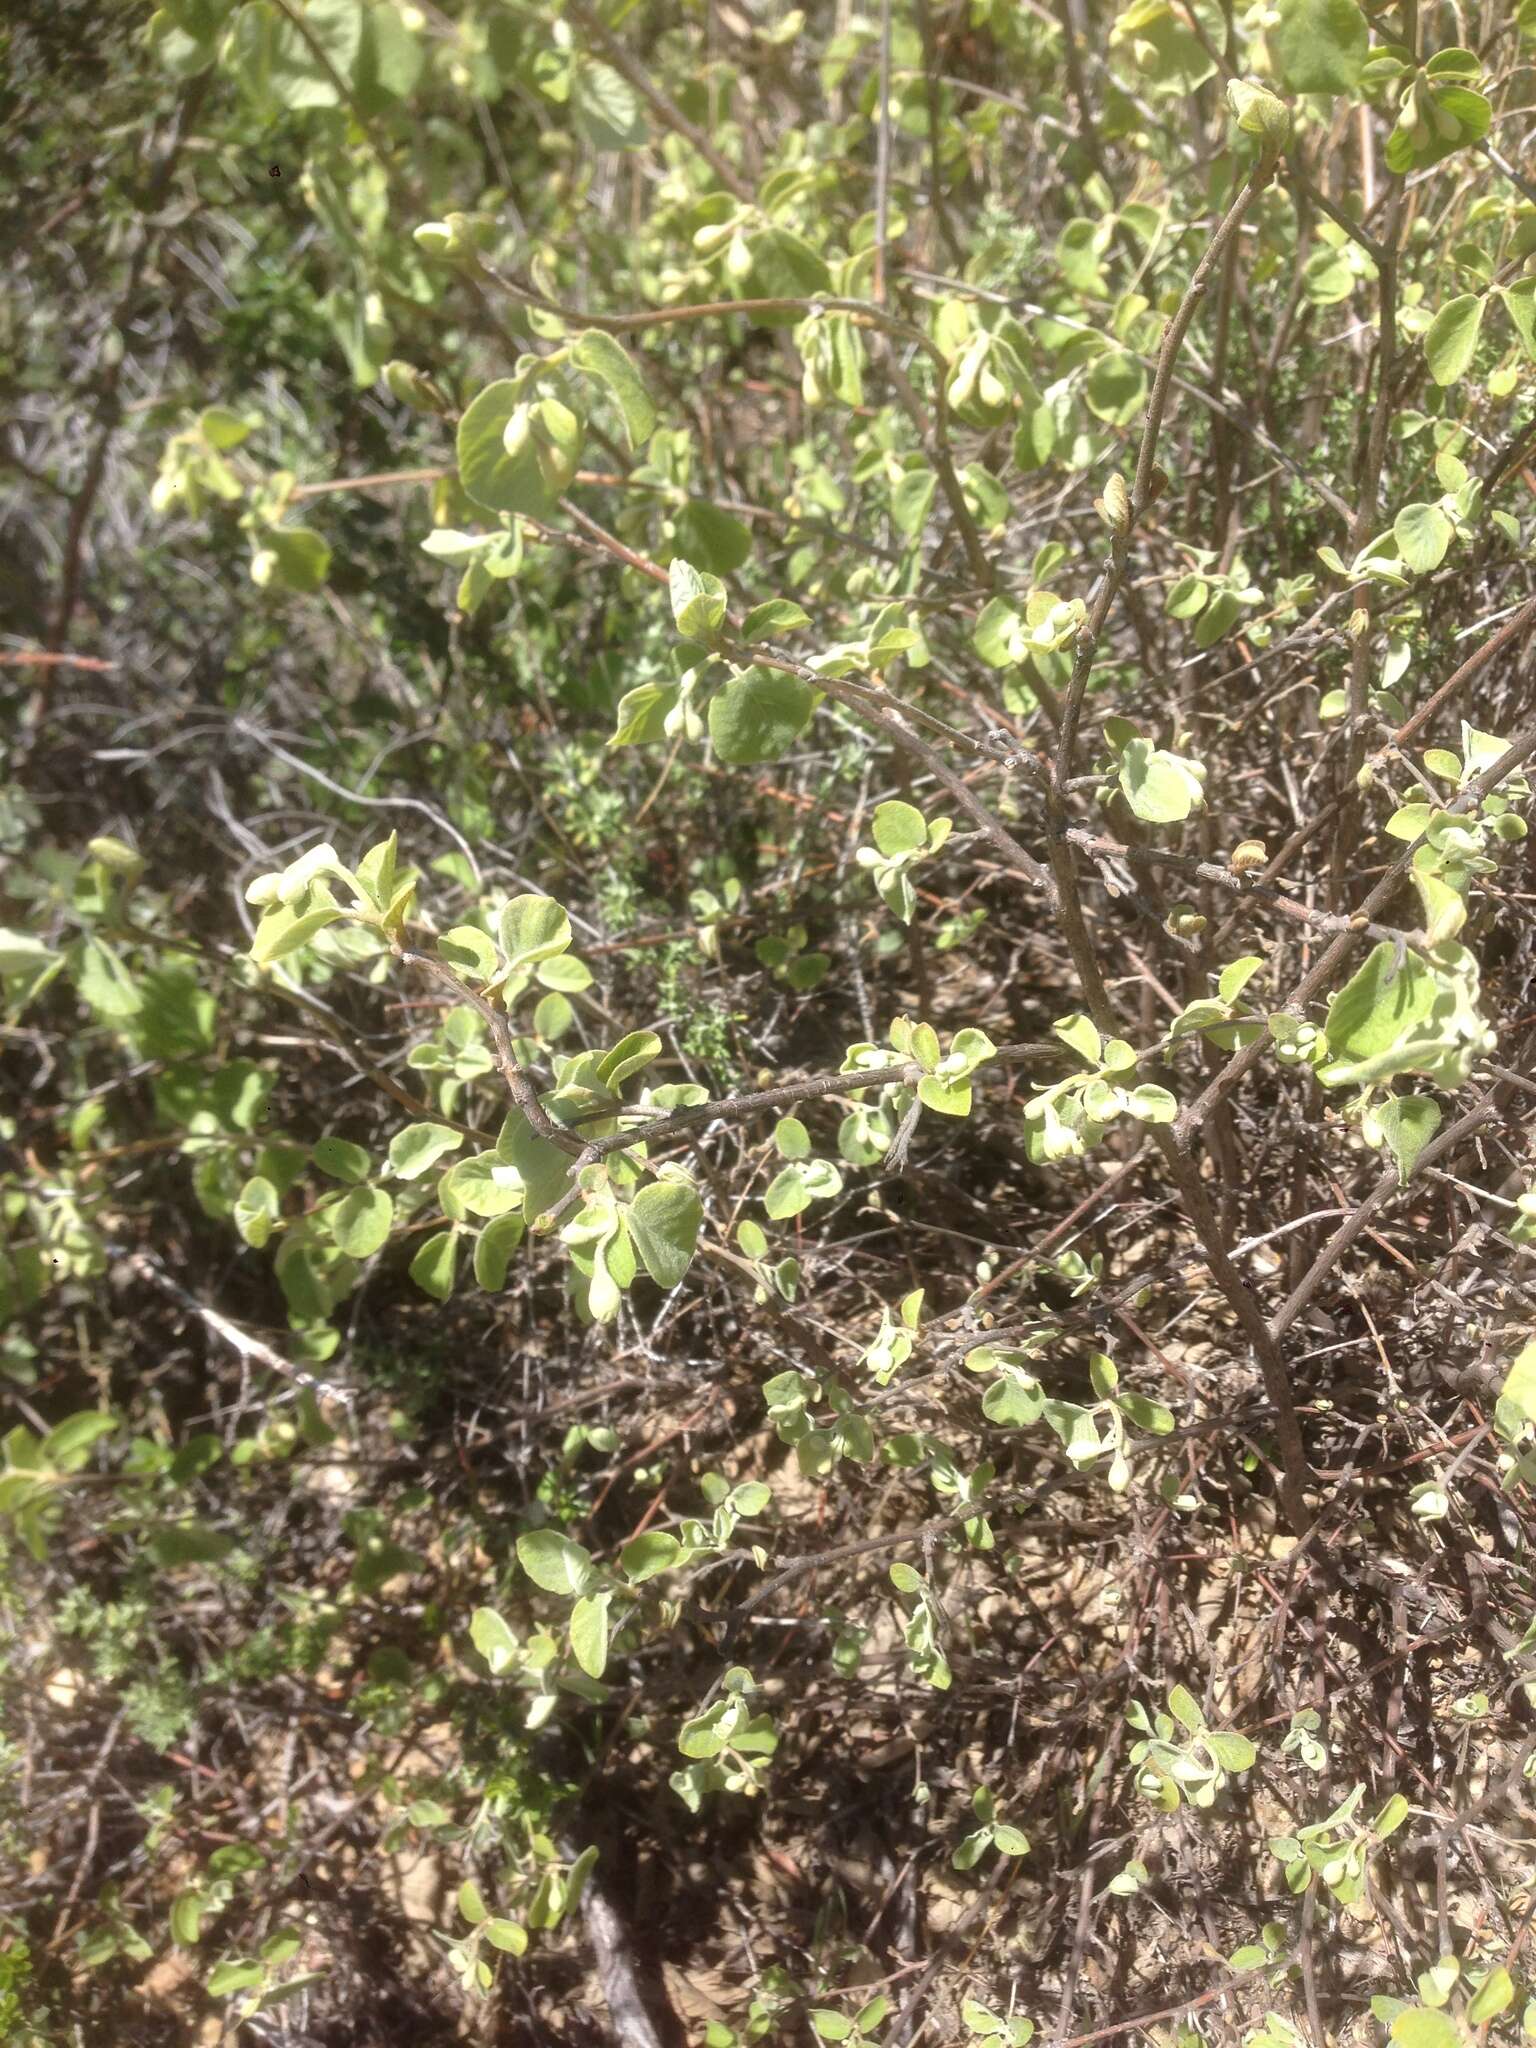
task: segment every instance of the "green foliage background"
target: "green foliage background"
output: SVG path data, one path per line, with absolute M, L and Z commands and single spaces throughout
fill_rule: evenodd
M 986 2041 L 1462 2044 L 1536 2037 L 1529 1967 L 1535 1426 L 1531 795 L 1536 5 L 1480 0 L 899 0 L 853 8 L 371 0 L 62 1 L 9 14 L 0 170 L 13 197 L 0 328 L 0 1376 L 13 1412 L 1 1447 L 0 2036 L 20 2043 Z

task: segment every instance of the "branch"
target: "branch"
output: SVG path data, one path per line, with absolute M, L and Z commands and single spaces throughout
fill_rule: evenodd
M 690 144 L 726 188 L 738 199 L 749 204 L 754 198 L 752 187 L 706 136 L 655 83 L 651 73 L 613 36 L 585 0 L 567 0 L 567 11 L 606 58 L 650 106 L 664 125 Z

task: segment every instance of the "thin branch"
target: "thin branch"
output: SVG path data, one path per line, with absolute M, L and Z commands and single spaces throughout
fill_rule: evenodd
M 601 54 L 636 90 L 666 127 L 685 140 L 714 172 L 720 183 L 740 201 L 750 203 L 754 196 L 751 185 L 696 124 L 692 122 L 658 86 L 650 70 L 634 58 L 625 45 L 612 35 L 586 0 L 567 0 L 567 10 Z

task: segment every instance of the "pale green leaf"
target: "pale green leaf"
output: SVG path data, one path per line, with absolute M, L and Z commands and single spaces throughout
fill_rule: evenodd
M 1347 93 L 1358 83 L 1370 40 L 1368 25 L 1357 0 L 1279 0 L 1277 24 L 1268 31 L 1268 46 L 1282 84 L 1292 93 Z
M 623 418 L 630 448 L 637 449 L 648 439 L 656 424 L 656 409 L 637 367 L 627 352 L 613 336 L 597 329 L 579 335 L 572 347 L 572 357 L 579 367 L 600 380 L 608 388 L 618 405 Z
M 1474 356 L 1485 304 L 1481 297 L 1468 294 L 1451 299 L 1440 309 L 1424 336 L 1425 356 L 1435 382 L 1444 388 L 1452 385 L 1464 375 Z
M 628 1228 L 647 1272 L 658 1285 L 671 1289 L 681 1281 L 692 1259 L 704 1213 L 697 1191 L 684 1181 L 653 1181 L 638 1191 L 628 1210 Z

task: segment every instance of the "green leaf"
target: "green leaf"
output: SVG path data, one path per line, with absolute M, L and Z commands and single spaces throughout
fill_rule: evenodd
M 690 1759 L 707 1760 L 719 1756 L 725 1747 L 727 1718 L 734 1724 L 736 1702 L 723 1700 L 684 1723 L 678 1734 L 678 1750 Z
M 697 1191 L 684 1181 L 652 1181 L 638 1191 L 626 1213 L 630 1234 L 649 1275 L 658 1285 L 670 1289 L 680 1283 L 693 1257 L 704 1214 Z
M 423 1291 L 439 1301 L 446 1299 L 452 1293 L 457 1260 L 458 1232 L 449 1228 L 428 1238 L 415 1255 L 409 1268 L 410 1276 Z
M 750 645 L 801 629 L 811 623 L 809 615 L 802 607 L 790 600 L 775 598 L 753 607 L 745 616 L 740 637 Z
M 1536 359 L 1536 277 L 1524 277 L 1502 288 L 1501 294 L 1504 304 L 1528 357 Z
M 170 1930 L 174 1941 L 180 1946 L 195 1946 L 200 1939 L 203 1904 L 202 1894 L 194 1890 L 187 1890 L 180 1893 L 173 1902 L 169 1918 Z
M 500 1220 L 521 1213 L 524 1200 L 524 1191 L 514 1170 L 496 1151 L 473 1155 L 455 1165 L 439 1184 L 438 1197 L 448 1215 L 454 1220 L 462 1220 L 465 1214 L 484 1220 Z
M 1030 1845 L 1028 1838 L 1022 1831 L 1008 1824 L 999 1822 L 993 1829 L 993 1842 L 1001 1854 L 1011 1857 L 1019 1857 L 1029 1853 Z
M 517 1637 L 500 1614 L 491 1608 L 481 1607 L 475 1610 L 470 1623 L 471 1640 L 493 1674 L 498 1676 L 517 1661 L 520 1648 Z
M 643 684 L 624 694 L 617 705 L 615 730 L 608 743 L 611 747 L 652 743 L 666 737 L 666 719 L 680 700 L 677 685 Z
M 501 531 L 477 535 L 446 528 L 433 530 L 421 543 L 421 550 L 434 558 L 452 561 L 464 560 L 497 546 L 503 538 Z
M 98 1016 L 107 1021 L 116 1021 L 136 1015 L 142 1007 L 143 997 L 138 983 L 115 951 L 100 940 L 87 935 L 72 952 L 72 971 L 80 996 Z
M 517 1539 L 516 1548 L 519 1561 L 527 1575 L 544 1591 L 566 1595 L 579 1594 L 592 1576 L 592 1563 L 588 1551 L 556 1530 L 547 1528 L 522 1533 Z
M 1180 1684 L 1175 1684 L 1168 1694 L 1168 1709 L 1189 1733 L 1198 1733 L 1205 1729 L 1206 1723 L 1202 1709 L 1187 1688 Z
M 250 949 L 250 957 L 257 965 L 270 965 L 298 950 L 320 931 L 337 920 L 342 914 L 338 907 L 320 907 L 298 915 L 289 907 L 280 905 L 262 917 Z
M 442 1124 L 423 1122 L 408 1125 L 396 1133 L 390 1144 L 388 1156 L 389 1171 L 401 1180 L 413 1180 L 425 1173 L 443 1156 L 458 1149 L 464 1143 L 463 1134 Z
M 1007 597 L 993 596 L 983 606 L 972 633 L 972 643 L 979 657 L 992 668 L 1003 668 L 1023 661 L 1029 651 L 1026 622 L 1017 607 Z
M 35 975 L 58 957 L 51 949 L 32 936 L 0 927 L 0 977 L 15 975 Z
M 206 1989 L 212 1997 L 225 1997 L 236 1991 L 250 1988 L 263 1982 L 266 1972 L 262 1961 L 233 1959 L 216 1965 L 207 1978 Z
M 873 813 L 872 828 L 874 842 L 880 853 L 888 858 L 923 848 L 927 843 L 927 827 L 922 812 L 909 803 L 899 800 L 888 800 L 878 805 Z
M 307 527 L 266 528 L 252 558 L 251 574 L 258 587 L 312 594 L 323 585 L 329 572 L 331 551 L 321 534 Z
M 632 1584 L 640 1584 L 675 1565 L 682 1554 L 682 1546 L 678 1539 L 666 1531 L 646 1531 L 630 1540 L 621 1550 L 619 1558 L 620 1568 Z
M 569 1627 L 571 1645 L 580 1668 L 592 1679 L 601 1679 L 607 1666 L 609 1639 L 609 1612 L 612 1596 L 607 1590 L 578 1598 L 572 1611 Z
M 235 43 L 231 61 L 232 74 L 256 101 L 291 110 L 336 107 L 359 63 L 363 47 L 364 11 L 358 0 L 306 0 L 302 27 L 268 0 L 241 8 L 235 18 Z
M 499 960 L 495 944 L 488 934 L 475 926 L 454 926 L 437 938 L 437 949 L 444 962 L 459 974 L 483 982 L 489 981 L 497 971 Z
M 421 40 L 406 24 L 398 7 L 389 4 L 369 6 L 365 14 L 363 39 L 353 80 L 353 95 L 360 112 L 369 116 L 386 111 L 392 104 L 408 98 L 419 79 L 425 63 L 425 52 Z
M 1209 1731 L 1205 1739 L 1212 1754 L 1223 1769 L 1233 1772 L 1247 1771 L 1257 1760 L 1257 1752 L 1252 1742 L 1242 1735 L 1232 1731 Z
M 743 523 L 717 506 L 694 498 L 681 509 L 674 521 L 674 544 L 679 552 L 701 569 L 723 576 L 732 573 L 748 559 L 752 546 L 750 531 Z
M 983 1394 L 982 1407 L 988 1420 L 1001 1427 L 1026 1427 L 1038 1420 L 1042 1410 L 1043 1398 L 1038 1388 L 1026 1385 L 1011 1374 L 1004 1374 L 990 1383 Z
M 1536 1339 L 1526 1344 L 1513 1362 L 1500 1393 L 1500 1399 L 1509 1403 L 1529 1422 L 1536 1424 Z
M 478 1926 L 487 1919 L 487 1910 L 478 1887 L 472 1880 L 465 1880 L 460 1886 L 457 1896 L 457 1904 L 460 1915 L 470 1926 Z
M 810 299 L 830 291 L 831 275 L 824 259 L 800 236 L 785 228 L 773 226 L 750 238 L 749 245 L 758 292 L 764 297 Z
M 637 368 L 625 349 L 610 335 L 597 329 L 579 335 L 572 347 L 572 357 L 579 367 L 600 380 L 608 389 L 621 409 L 630 448 L 637 449 L 648 439 L 656 424 L 656 409 Z
M 1449 547 L 1454 534 L 1451 522 L 1437 504 L 1413 503 L 1404 507 L 1394 519 L 1393 530 L 1405 566 L 1417 574 L 1426 574 L 1438 567 Z
M 1460 379 L 1473 360 L 1483 315 L 1484 302 L 1481 297 L 1468 294 L 1449 300 L 1439 311 L 1424 336 L 1425 355 L 1433 378 L 1439 386 L 1448 387 Z
M 201 412 L 198 419 L 198 431 L 204 440 L 217 450 L 226 451 L 241 444 L 260 422 L 254 417 L 246 417 L 222 406 L 210 406 Z
M 1076 1052 L 1086 1062 L 1095 1067 L 1099 1064 L 1103 1047 L 1101 1035 L 1090 1018 L 1080 1012 L 1056 1021 L 1051 1027 L 1052 1034 Z
M 713 641 L 724 622 L 726 610 L 725 588 L 717 576 L 698 570 L 680 555 L 674 558 L 669 569 L 669 588 L 673 617 L 678 630 L 685 638 L 705 642 Z
M 1156 1084 L 1142 1084 L 1131 1090 L 1127 1100 L 1128 1113 L 1140 1121 L 1151 1124 L 1171 1124 L 1178 1114 L 1177 1100 L 1170 1091 Z
M 1119 785 L 1135 815 L 1149 823 L 1179 823 L 1204 802 L 1202 786 L 1181 757 L 1152 746 L 1151 742 L 1139 736 L 1128 741 L 1120 755 Z
M 1375 1112 L 1375 1121 L 1396 1165 L 1400 1181 L 1406 1182 L 1411 1176 L 1420 1153 L 1438 1129 L 1442 1120 L 1442 1112 L 1434 1099 L 1423 1096 L 1392 1097 Z
M 937 490 L 937 475 L 932 469 L 925 466 L 904 472 L 891 491 L 891 519 L 898 532 L 911 539 L 921 532 L 927 521 Z
M 393 1221 L 394 1207 L 392 1197 L 382 1188 L 364 1186 L 354 1188 L 326 1215 L 337 1247 L 351 1257 L 361 1259 L 372 1256 L 386 1242 Z
M 1515 1986 L 1509 1971 L 1502 1965 L 1495 1965 L 1466 2006 L 1465 2019 L 1470 2026 L 1479 2027 L 1496 2018 L 1507 2010 L 1515 1999 Z
M 338 1137 L 328 1136 L 317 1141 L 311 1151 L 314 1164 L 331 1177 L 352 1184 L 360 1183 L 370 1171 L 372 1159 L 364 1147 Z
M 504 1284 L 510 1256 L 522 1241 L 526 1226 L 524 1217 L 520 1214 L 507 1213 L 489 1221 L 477 1238 L 473 1258 L 473 1272 L 477 1284 L 487 1291 L 499 1291 Z
M 786 1220 L 800 1214 L 814 1201 L 834 1198 L 842 1189 L 842 1177 L 828 1160 L 789 1163 L 770 1184 L 763 1197 L 766 1213 L 774 1220 Z
M 191 1565 L 217 1563 L 227 1557 L 234 1547 L 234 1538 L 198 1522 L 164 1523 L 147 1536 L 147 1548 L 156 1565 L 168 1570 Z
M 571 943 L 572 935 L 569 917 L 563 907 L 551 897 L 529 893 L 512 898 L 502 911 L 497 927 L 501 948 L 513 970 L 525 968 L 564 952 Z
M 838 2042 L 850 2039 L 855 2031 L 852 2022 L 844 2016 L 830 2009 L 822 2008 L 812 2008 L 808 2015 L 812 2027 L 818 2037 L 824 2041 Z
M 517 1956 L 525 1954 L 529 1944 L 528 1933 L 522 1925 L 507 1918 L 493 1916 L 485 1921 L 483 1931 L 486 1940 L 496 1949 Z
M 597 1069 L 599 1080 L 607 1090 L 616 1095 L 625 1081 L 639 1073 L 658 1056 L 662 1048 L 661 1038 L 652 1030 L 637 1030 L 629 1033 L 600 1059 Z
M 1099 418 L 1112 425 L 1125 427 L 1139 414 L 1146 400 L 1148 385 L 1147 370 L 1136 357 L 1125 351 L 1118 350 L 1100 356 L 1091 367 L 1086 381 L 1085 394 L 1089 409 Z
M 1416 2006 L 1403 2010 L 1392 2023 L 1389 2038 L 1398 2048 L 1462 2048 L 1462 2033 L 1448 2016 L 1431 2008 Z
M 709 735 L 720 760 L 732 765 L 750 765 L 779 759 L 808 728 L 821 694 L 795 676 L 754 666 L 731 678 L 711 701 L 708 714 Z
M 1397 1830 L 1408 1817 L 1411 1809 L 1405 1795 L 1395 1793 L 1387 1801 L 1372 1823 L 1372 1830 L 1378 1839 L 1385 1839 Z
M 73 1473 L 83 1469 L 92 1446 L 103 1437 L 119 1429 L 119 1420 L 113 1413 L 96 1410 L 84 1410 L 67 1418 L 48 1432 L 38 1447 L 38 1457 L 42 1467 L 58 1472 Z
M 1279 0 L 1279 21 L 1267 34 L 1268 47 L 1282 83 L 1292 93 L 1339 93 L 1352 91 L 1359 81 L 1370 38 L 1368 26 L 1357 0 Z
M 239 1234 L 245 1242 L 259 1250 L 267 1243 L 279 1214 L 279 1195 L 274 1185 L 264 1177 L 255 1176 L 244 1183 L 232 1213 L 232 1219 Z
M 510 453 L 506 444 L 507 429 L 517 415 L 526 423 L 528 408 L 523 404 L 517 383 L 501 379 L 487 387 L 470 404 L 458 424 L 456 446 L 460 480 L 467 495 L 479 505 L 491 511 L 525 514 L 546 521 L 556 508 L 539 463 L 535 438 L 531 430 L 525 431 Z
M 975 1866 L 992 1842 L 993 1831 L 990 1825 L 974 1831 L 965 1836 L 953 1852 L 951 1862 L 953 1868 L 962 1871 L 969 1870 Z
M 514 1167 L 524 1187 L 524 1217 L 529 1224 L 561 1199 L 569 1183 L 571 1162 L 567 1155 L 552 1143 L 536 1134 L 520 1111 L 515 1111 L 507 1118 L 495 1148 L 500 1157 Z
M 570 106 L 578 132 L 599 152 L 629 151 L 646 147 L 648 132 L 638 96 L 626 80 L 609 66 L 584 56 L 576 64 L 570 92 Z
M 1487 1042 L 1487 1029 L 1475 1007 L 1478 980 L 1476 959 L 1453 940 L 1436 947 L 1432 958 L 1410 951 L 1400 959 L 1392 942 L 1384 941 L 1374 949 L 1345 989 L 1331 999 L 1326 1032 L 1332 1061 L 1317 1071 L 1324 1086 L 1333 1087 L 1384 1081 L 1401 1072 L 1419 1072 L 1448 1087 L 1463 1081 L 1479 1048 Z

